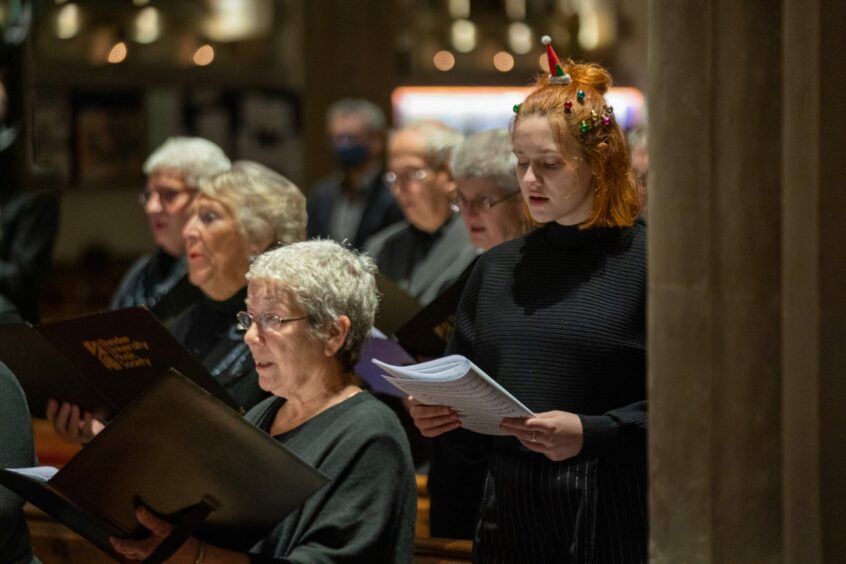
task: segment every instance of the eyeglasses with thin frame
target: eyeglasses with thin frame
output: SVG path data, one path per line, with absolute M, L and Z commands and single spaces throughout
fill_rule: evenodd
M 240 328 L 247 332 L 255 321 L 261 332 L 276 332 L 285 324 L 291 322 L 305 319 L 309 316 L 304 316 L 292 318 L 282 318 L 275 314 L 268 312 L 255 316 L 245 311 L 239 311 L 236 315 Z
M 496 200 L 491 196 L 486 195 L 467 200 L 462 194 L 457 193 L 452 202 L 457 211 L 471 211 L 475 209 L 481 212 L 484 212 L 503 202 L 519 195 L 521 191 L 517 191 L 506 195 Z
M 192 194 L 197 190 L 191 189 L 186 189 L 178 190 L 167 188 L 160 188 L 158 189 L 145 189 L 138 194 L 138 201 L 140 206 L 145 207 L 154 194 L 158 196 L 161 206 L 166 207 L 174 204 L 179 196 L 184 193 Z
M 411 182 L 420 182 L 429 177 L 429 170 L 425 168 L 420 168 L 406 171 L 398 174 L 398 173 L 391 171 L 386 172 L 383 178 L 388 187 L 392 189 L 401 184 L 405 184 Z

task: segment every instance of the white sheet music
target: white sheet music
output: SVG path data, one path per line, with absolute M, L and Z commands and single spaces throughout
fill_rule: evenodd
M 464 428 L 479 433 L 493 435 L 506 435 L 498 426 L 504 417 L 534 417 L 533 413 L 511 394 L 470 361 L 461 355 L 453 355 L 443 358 L 408 366 L 393 366 L 374 359 L 375 364 L 387 372 L 385 379 L 423 403 L 430 405 L 445 405 L 457 412 Z
M 41 482 L 47 482 L 58 472 L 57 468 L 49 466 L 39 466 L 35 467 L 15 468 L 8 469 L 11 471 L 31 478 Z

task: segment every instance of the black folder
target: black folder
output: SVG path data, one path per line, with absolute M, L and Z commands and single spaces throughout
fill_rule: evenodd
M 94 414 L 99 419 L 107 421 L 137 397 L 166 370 L 172 366 L 238 412 L 244 411 L 197 358 L 184 348 L 148 309 L 139 307 L 84 316 L 65 321 L 45 323 L 35 326 L 27 324 L 0 325 L 0 359 L 15 373 L 27 395 L 33 417 L 44 417 L 47 399 L 71 402 Z
M 375 327 L 386 335 L 393 335 L 397 330 L 411 319 L 421 310 L 421 306 L 414 297 L 410 295 L 402 288 L 379 272 L 375 276 L 377 289 L 380 294 L 380 301 L 374 323 Z
M 468 267 L 461 276 L 436 298 L 395 331 L 396 338 L 410 354 L 416 358 L 436 358 L 443 355 L 455 326 L 455 314 L 464 288 L 472 268 Z
M 135 507 L 138 502 L 178 525 L 166 550 L 157 552 L 151 561 L 162 561 L 191 534 L 214 545 L 238 551 L 246 551 L 327 482 L 328 478 L 175 370 L 169 371 L 120 414 L 108 426 L 49 480 L 32 477 L 17 470 L 0 470 L 0 483 L 70 528 L 119 561 L 123 561 L 107 541 L 110 536 L 142 538 L 146 530 L 136 522 Z

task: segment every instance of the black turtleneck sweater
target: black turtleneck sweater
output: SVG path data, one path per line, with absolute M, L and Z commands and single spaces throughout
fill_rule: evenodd
M 176 338 L 201 361 L 208 370 L 246 411 L 270 394 L 258 387 L 258 377 L 252 355 L 243 340 L 243 332 L 239 331 L 236 316 L 237 312 L 245 309 L 246 286 L 227 300 L 217 301 L 207 298 L 187 310 L 175 320 L 172 331 Z
M 531 490 L 523 486 L 537 472 L 558 480 L 549 492 L 561 487 L 564 496 L 577 489 L 590 504 L 544 518 L 564 531 L 563 546 L 569 546 L 575 561 L 604 556 L 598 552 L 587 558 L 591 546 L 626 544 L 626 558 L 636 562 L 645 552 L 644 472 L 647 421 L 645 363 L 646 229 L 640 222 L 631 228 L 582 230 L 553 223 L 490 250 L 480 258 L 466 286 L 457 312 L 456 329 L 447 353 L 464 355 L 472 360 L 536 413 L 559 409 L 578 414 L 584 427 L 584 446 L 581 454 L 567 462 L 553 463 L 541 455 L 528 451 L 513 437 L 485 437 L 461 430 L 449 433 L 436 441 L 429 483 L 432 500 L 432 533 L 440 535 L 438 519 L 444 516 L 447 536 L 469 536 L 478 506 L 484 466 L 488 464 L 488 487 L 515 488 L 533 509 L 544 513 L 542 499 L 533 506 Z M 507 497 L 503 491 L 497 500 L 489 490 L 485 502 L 488 510 L 500 509 L 499 517 L 524 508 L 497 506 Z M 625 514 L 607 508 L 616 503 L 626 507 L 625 517 L 632 526 L 609 532 Z M 485 531 L 509 529 L 501 520 L 487 529 L 484 520 L 492 514 L 483 512 L 482 544 L 490 540 Z M 574 526 L 591 538 L 573 539 L 566 530 Z M 581 476 L 582 483 L 566 485 L 574 476 Z M 484 558 L 500 558 L 499 552 L 487 552 Z M 505 467 L 525 475 L 499 472 Z M 534 553 L 535 561 L 544 561 L 544 554 Z M 531 518 L 523 526 L 535 526 Z

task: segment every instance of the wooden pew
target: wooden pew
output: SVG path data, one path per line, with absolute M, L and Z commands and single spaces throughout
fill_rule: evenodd
M 27 503 L 24 510 L 31 536 L 34 552 L 43 564 L 113 564 L 113 560 L 99 549 L 48 515 Z
M 472 542 L 468 540 L 461 540 L 430 537 L 429 518 L 430 499 L 426 485 L 427 476 L 417 475 L 417 481 L 418 499 L 415 544 L 415 564 L 458 564 L 472 562 Z

